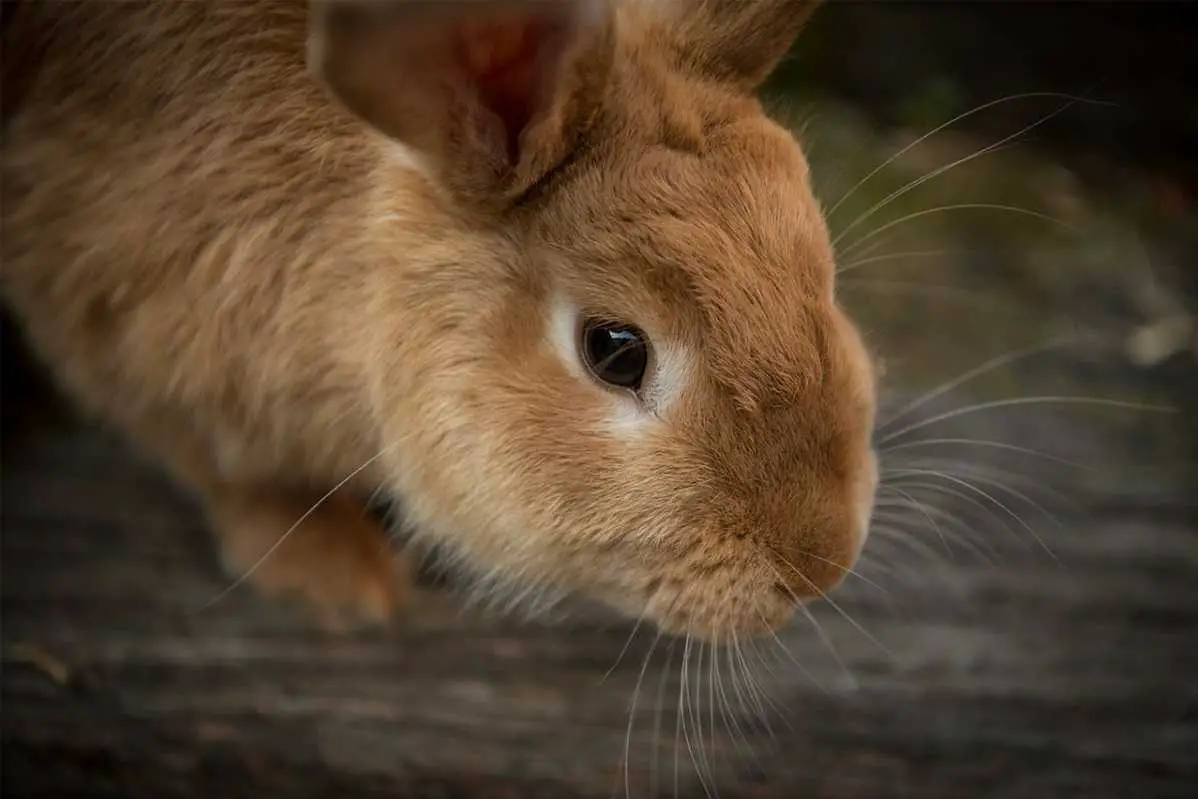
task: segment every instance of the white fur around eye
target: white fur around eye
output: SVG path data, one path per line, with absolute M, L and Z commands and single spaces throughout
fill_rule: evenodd
M 652 379 L 645 389 L 644 394 L 646 403 L 659 414 L 664 413 L 677 401 L 691 377 L 693 356 L 681 346 L 669 341 L 652 341 L 655 363 Z
M 679 397 L 690 374 L 689 359 L 681 347 L 673 346 L 647 330 L 654 359 L 654 368 L 643 390 L 643 402 L 630 394 L 605 390 L 595 385 L 595 389 L 607 398 L 609 405 L 609 425 L 613 432 L 623 434 L 640 429 L 660 418 Z M 550 343 L 571 375 L 594 386 L 595 382 L 582 362 L 578 346 L 578 309 L 564 298 L 558 298 L 551 304 L 549 336 Z

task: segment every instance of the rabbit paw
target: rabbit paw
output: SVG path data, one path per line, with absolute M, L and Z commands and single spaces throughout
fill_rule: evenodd
M 232 579 L 251 584 L 267 595 L 299 601 L 313 611 L 323 627 L 333 629 L 387 622 L 405 607 L 410 594 L 412 578 L 407 559 L 390 546 L 379 524 L 359 505 L 347 498 L 335 495 L 320 501 L 320 496 L 255 491 L 215 502 L 213 518 L 221 542 L 224 565 Z

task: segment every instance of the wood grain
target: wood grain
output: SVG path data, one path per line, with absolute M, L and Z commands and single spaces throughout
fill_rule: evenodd
M 776 710 L 761 724 L 747 708 L 732 724 L 711 713 L 710 654 L 690 652 L 686 734 L 677 723 L 682 649 L 638 629 L 613 669 L 633 627 L 585 608 L 550 625 L 462 610 L 451 591 L 429 586 L 412 617 L 392 630 L 335 636 L 313 633 L 298 614 L 239 589 L 211 608 L 203 608 L 225 585 L 197 513 L 159 475 L 96 430 L 62 429 L 5 449 L 3 477 L 3 795 L 139 797 L 579 797 L 624 795 L 622 764 L 628 735 L 630 795 L 704 797 L 707 790 L 690 767 L 698 720 L 717 792 L 724 797 L 1183 797 L 1198 776 L 1198 647 L 1198 536 L 1183 496 L 1102 493 L 1067 519 L 1034 528 L 1055 557 L 964 504 L 954 510 L 984 533 L 978 555 L 957 547 L 950 558 L 931 532 L 908 554 L 881 540 L 862 574 L 886 591 L 852 579 L 837 596 L 839 610 L 822 606 L 814 614 L 836 657 L 808 624 L 782 637 L 794 660 L 772 644 L 749 654 Z M 1006 431 L 1043 445 L 1048 430 L 1080 440 L 1049 421 L 1042 430 Z M 733 689 L 722 659 L 719 685 L 734 704 L 744 690 Z M 641 689 L 630 733 L 627 708 L 640 677 Z

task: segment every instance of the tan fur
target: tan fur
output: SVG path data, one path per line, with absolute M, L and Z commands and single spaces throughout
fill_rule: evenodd
M 234 572 L 248 568 L 309 504 L 353 472 L 352 491 L 390 491 L 420 535 L 450 548 L 474 569 L 560 589 L 576 589 L 671 629 L 712 637 L 759 632 L 789 619 L 797 597 L 815 597 L 837 584 L 856 557 L 874 486 L 869 440 L 874 410 L 873 375 L 860 339 L 833 299 L 833 258 L 799 144 L 763 114 L 751 92 L 783 53 L 813 2 L 630 1 L 570 39 L 550 94 L 508 153 L 484 114 L 443 95 L 436 60 L 410 64 L 382 26 L 375 41 L 318 25 L 310 44 L 304 0 L 34 3 L 13 30 L 45 45 L 4 138 L 2 290 L 64 386 L 91 412 L 122 428 L 205 500 Z M 553 297 L 634 323 L 687 359 L 686 379 L 675 401 L 623 431 L 611 426 L 614 393 L 565 364 L 548 336 Z M 258 577 L 265 588 L 300 590 L 318 604 L 383 615 L 401 602 L 379 534 L 339 504 L 310 518 L 282 558 Z M 304 64 L 311 46 L 313 62 L 342 105 Z M 518 17 L 530 3 L 490 3 Z

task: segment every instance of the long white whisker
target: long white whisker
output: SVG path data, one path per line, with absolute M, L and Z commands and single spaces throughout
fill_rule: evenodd
M 713 680 L 724 726 L 738 754 L 743 756 L 744 752 L 739 742 L 743 742 L 750 755 L 760 765 L 760 761 L 750 745 L 748 736 L 744 731 L 737 720 L 735 710 L 726 690 L 719 666 L 719 658 L 713 656 Z M 729 668 L 732 663 L 730 645 L 723 649 Z
M 626 639 L 624 644 L 616 660 L 613 664 L 605 673 L 600 681 L 601 683 L 606 681 L 618 666 L 627 652 L 632 641 L 635 637 L 644 620 L 644 615 L 642 612 L 637 618 L 636 623 Z M 660 636 L 660 630 L 658 634 Z
M 961 165 L 1001 150 L 1009 143 L 1049 121 L 1071 107 L 1078 102 L 1078 98 L 1071 98 L 1068 102 L 1032 123 L 990 145 L 938 168 L 894 191 L 865 211 L 845 228 L 841 230 L 832 242 L 833 249 L 844 236 L 884 207 L 923 184 Z
M 883 587 L 864 576 L 850 567 L 839 564 L 827 558 L 818 555 L 804 548 L 800 548 L 793 550 L 801 555 L 837 568 L 849 576 L 856 578 L 885 596 L 887 592 Z M 784 559 L 783 555 L 773 546 L 764 543 L 759 546 L 767 549 L 780 559 Z
M 771 740 L 776 740 L 776 735 L 769 721 L 769 711 L 773 711 L 781 716 L 780 708 L 776 705 L 767 692 L 754 677 L 747 658 L 744 652 L 744 646 L 733 631 L 734 650 L 740 662 L 744 679 L 744 689 L 754 705 L 757 717 L 766 728 Z
M 918 296 L 941 297 L 963 303 L 985 306 L 996 302 L 993 298 L 977 292 L 953 286 L 926 283 L 917 281 L 908 281 L 879 278 L 850 278 L 839 282 L 838 290 L 843 291 L 860 290 L 885 292 L 889 293 L 904 292 Z
M 871 264 L 911 258 L 928 257 L 939 255 L 963 254 L 960 250 L 946 249 L 934 249 L 930 250 L 903 251 L 870 256 L 863 256 L 839 267 L 835 272 L 838 276 Z
M 679 691 L 675 725 L 675 738 L 673 772 L 674 784 L 674 796 L 678 797 L 679 785 L 679 758 L 681 747 L 679 738 L 685 738 L 685 671 L 686 665 L 685 660 L 689 647 L 689 637 L 686 637 L 683 649 L 683 659 L 680 664 L 679 673 Z M 689 741 L 687 745 L 689 750 Z
M 624 744 L 624 786 L 626 799 L 631 799 L 630 776 L 630 745 L 638 698 L 642 682 L 657 645 L 663 635 L 660 629 L 645 657 L 638 675 L 630 705 Z
M 706 776 L 702 768 L 696 746 L 702 742 L 692 741 L 692 735 L 688 727 L 688 713 L 694 711 L 693 702 L 690 696 L 689 679 L 689 664 L 692 645 L 692 637 L 688 634 L 685 641 L 681 671 L 680 695 L 681 727 L 684 740 L 701 787 L 708 799 L 716 799 L 707 781 Z
M 784 558 L 783 563 L 789 568 L 802 580 L 826 603 L 831 607 L 872 643 L 890 658 L 894 658 L 893 653 L 872 634 L 867 631 L 853 618 L 840 607 L 827 593 L 823 591 L 800 570 Z M 814 622 L 814 618 L 804 604 L 798 605 L 808 614 L 808 618 Z M 836 656 L 838 661 L 840 657 Z
M 1050 215 L 1030 209 L 995 203 L 960 203 L 951 205 L 939 206 L 910 213 L 884 224 L 865 234 L 839 254 L 840 257 L 845 257 L 865 243 L 893 228 L 927 216 L 965 210 L 992 210 L 1030 217 L 1057 225 L 1072 231 L 1076 231 L 1076 227 Z
M 854 679 L 823 627 L 794 591 L 776 568 L 770 563 L 770 568 L 774 572 L 779 584 L 783 586 L 795 605 L 812 625 L 820 639 L 840 668 L 850 680 Z M 771 628 L 771 634 L 781 649 L 809 680 L 823 692 L 828 693 L 828 689 L 817 680 L 797 660 L 775 632 Z M 799 570 L 783 556 L 776 553 L 778 558 L 789 568 L 798 574 Z
M 1083 470 L 1093 470 L 1092 466 L 1036 449 L 993 440 L 965 438 L 931 438 L 893 444 L 886 447 L 881 453 L 886 454 L 900 450 L 945 445 L 964 445 L 998 449 L 1025 454 L 1033 456 Z
M 887 490 L 892 491 L 898 494 L 906 500 L 911 503 L 911 507 L 918 511 L 932 526 L 940 540 L 947 555 L 952 559 L 952 552 L 942 530 L 936 522 L 920 502 L 907 492 L 893 485 L 886 485 L 884 484 L 879 486 L 879 490 Z
M 1042 404 L 1068 405 L 1073 404 L 1167 413 L 1175 412 L 1175 408 L 1112 399 L 1078 396 L 1042 396 L 1038 397 L 1018 397 L 981 403 L 945 412 L 909 425 L 884 436 L 876 442 L 879 447 L 903 435 L 943 421 L 986 410 L 1025 405 Z
M 913 459 L 903 467 L 920 468 L 925 467 L 942 468 L 964 477 L 971 477 L 985 483 L 999 487 L 1033 506 L 1038 505 L 1036 501 L 1017 492 L 1011 484 L 1016 483 L 1032 487 L 1062 504 L 1069 506 L 1072 511 L 1078 512 L 1082 509 L 1073 497 L 1046 484 L 1040 476 L 1026 474 L 990 464 L 982 464 L 946 458 L 925 457 Z M 999 476 L 1008 482 L 998 481 Z M 1055 519 L 1046 511 L 1042 512 Z
M 953 468 L 957 469 L 957 475 L 998 489 L 1025 503 L 1038 511 L 1049 520 L 1059 529 L 1063 529 L 1064 525 L 1060 518 L 1051 512 L 1036 500 L 1007 483 L 968 467 L 963 468 L 956 464 L 948 464 Z M 1058 492 L 1047 489 L 1041 484 L 1037 484 L 1037 487 L 1067 500 L 1068 498 Z M 935 461 L 928 463 L 922 462 L 912 465 L 915 469 L 925 465 L 936 465 Z
M 822 692 L 829 693 L 828 689 L 800 662 L 776 633 L 770 629 L 770 634 L 786 657 L 801 673 L 806 678 Z M 828 648 L 833 657 L 841 667 L 846 668 L 818 622 L 796 597 L 795 601 L 798 607 L 804 611 L 816 630 L 818 635 Z
M 972 380 L 998 369 L 1034 355 L 1042 353 L 1076 340 L 1074 337 L 1058 337 L 1047 341 L 1009 351 L 989 359 L 983 363 L 969 369 L 941 384 L 934 389 L 922 395 L 888 416 L 886 420 L 878 427 L 878 431 L 882 432 L 899 419 L 924 406 L 928 403 L 967 383 Z
M 923 541 L 920 536 L 912 534 L 904 527 L 893 527 L 888 525 L 878 527 L 876 553 L 883 544 L 892 544 L 898 546 L 907 551 L 913 551 L 933 562 L 939 563 L 943 556 L 939 550 Z M 894 567 L 897 561 L 892 558 L 890 562 L 877 565 L 886 567 L 892 575 L 896 574 Z M 926 575 L 920 572 L 919 576 L 921 585 L 926 579 Z M 956 541 L 959 545 L 970 546 L 969 541 Z
M 391 447 L 385 447 L 369 458 L 326 492 L 294 523 L 279 538 L 262 556 L 228 586 L 202 607 L 201 611 L 209 609 L 248 580 L 267 559 L 273 555 L 308 518 L 325 502 L 386 453 Z
M 734 689 L 741 698 L 742 703 L 747 702 L 746 706 L 761 720 L 768 726 L 767 713 L 764 704 L 760 701 L 755 689 L 752 676 L 737 635 L 733 631 L 733 647 L 732 652 L 741 667 L 740 679 L 734 679 Z M 734 678 L 738 676 L 736 669 L 733 669 Z
M 1068 99 L 1100 105 L 1114 105 L 1101 101 L 1091 100 L 1066 94 L 1051 92 L 1031 92 L 1011 95 L 995 99 L 960 114 L 939 125 L 901 149 L 869 173 L 850 189 L 826 212 L 825 216 L 830 217 L 857 191 L 875 176 L 899 158 L 934 135 L 958 122 L 997 105 L 1023 99 L 1041 98 Z
M 696 673 L 694 683 L 694 691 L 695 697 L 693 705 L 695 729 L 699 756 L 699 765 L 707 775 L 708 782 L 712 787 L 713 793 L 718 795 L 718 789 L 715 783 L 715 775 L 708 751 L 708 742 L 703 733 L 703 714 L 702 710 L 703 688 L 703 668 L 705 656 L 709 650 L 706 642 L 699 641 L 696 661 Z
M 954 483 L 973 491 L 982 496 L 1001 509 L 1023 527 L 1044 550 L 1051 557 L 1059 562 L 1058 558 L 1028 523 L 1020 516 L 1013 511 L 1003 502 L 971 482 L 937 470 L 923 470 L 909 469 L 902 472 L 918 475 L 935 476 Z
M 710 642 L 704 647 L 707 651 L 707 666 L 709 733 L 709 739 L 711 743 L 711 758 L 717 762 L 719 751 L 716 745 L 716 713 L 715 688 L 713 672 L 716 659 L 716 644 Z M 716 778 L 714 765 L 708 767 L 714 784 Z
M 1018 535 L 1005 518 L 998 516 L 994 508 L 980 501 L 975 497 L 960 491 L 952 487 L 930 481 L 924 480 L 915 483 L 913 488 L 919 488 L 936 493 L 945 494 L 961 500 L 979 509 L 988 517 L 996 521 L 1008 532 L 1014 535 Z M 959 523 L 962 536 L 956 539 L 958 542 L 972 540 L 968 534 L 976 532 L 974 526 L 961 519 L 933 506 L 929 505 L 927 508 L 929 512 L 954 519 Z M 997 553 L 987 545 L 992 556 Z
M 660 761 L 660 739 L 666 682 L 671 672 L 677 639 L 675 638 L 670 640 L 667 652 L 667 659 L 658 678 L 658 684 L 657 697 L 654 710 L 654 731 L 652 749 L 652 757 L 650 771 L 650 796 L 658 796 L 658 768 Z
M 929 502 L 921 503 L 924 512 L 938 518 L 948 526 L 948 531 L 954 534 L 952 540 L 959 544 L 972 542 L 971 536 L 975 531 L 974 527 L 958 515 Z M 993 510 L 972 496 L 957 492 L 934 481 L 923 479 L 911 480 L 906 478 L 902 484 L 908 486 L 912 492 L 923 489 L 940 494 L 947 494 L 964 500 L 977 507 L 988 515 L 993 515 Z M 898 526 L 894 529 L 901 535 L 908 538 L 911 534 L 906 528 L 909 518 L 903 517 L 885 516 L 879 513 L 879 521 L 892 520 Z M 993 550 L 983 538 L 982 543 L 987 547 L 989 555 L 993 555 Z M 929 547 L 928 554 L 936 554 Z M 903 509 L 907 511 L 910 507 L 904 504 Z M 1005 525 L 1005 520 L 999 522 Z

